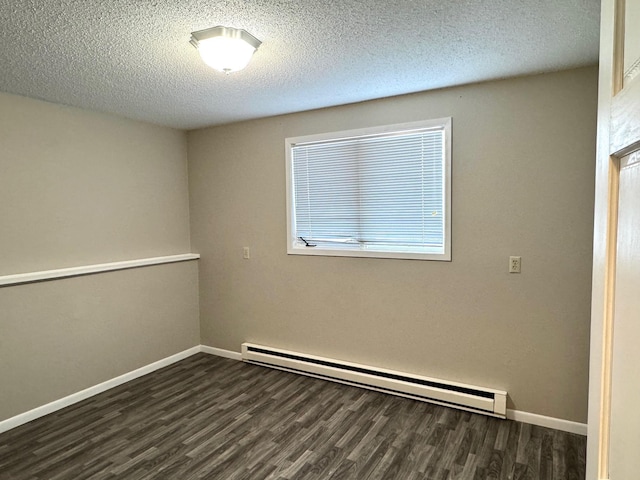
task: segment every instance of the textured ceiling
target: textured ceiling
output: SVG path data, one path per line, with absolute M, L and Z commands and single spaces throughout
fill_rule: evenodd
M 598 51 L 599 0 L 179 0 L 0 0 L 0 91 L 7 92 L 187 129 L 504 77 L 596 64 Z M 226 76 L 205 66 L 189 42 L 190 32 L 218 25 L 244 28 L 263 42 L 246 69 Z

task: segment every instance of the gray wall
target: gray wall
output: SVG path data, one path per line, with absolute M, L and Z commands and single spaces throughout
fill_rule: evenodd
M 0 322 L 0 382 L 2 389 L 0 396 L 0 421 L 64 397 L 185 350 L 199 344 L 197 276 L 197 262 L 185 262 L 78 277 L 67 279 L 0 288 L 0 303 L 2 310 Z
M 186 136 L 184 132 L 0 93 L 0 275 L 4 275 L 190 252 Z M 130 371 L 199 344 L 197 262 L 152 267 L 0 288 L 0 421 Z
M 0 275 L 189 252 L 190 248 L 186 151 L 186 133 L 176 130 L 0 93 L 0 216 L 4 226 L 0 240 Z
M 189 132 L 188 143 L 192 245 L 203 256 L 200 265 L 200 299 L 201 343 L 238 352 L 244 340 L 393 369 L 508 390 L 509 408 L 581 422 L 586 420 L 597 69 L 589 68 L 492 82 L 234 124 Z M 284 139 L 288 137 L 446 116 L 453 116 L 453 259 L 452 263 L 406 260 L 286 256 L 286 237 Z M 509 255 L 522 255 L 522 274 L 507 273 Z M 251 260 L 242 259 L 242 246 L 251 246 Z

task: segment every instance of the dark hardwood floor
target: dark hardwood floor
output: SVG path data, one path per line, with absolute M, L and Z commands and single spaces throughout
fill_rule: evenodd
M 242 480 L 285 479 L 391 479 L 474 480 L 497 479 L 584 480 L 586 438 L 545 428 L 478 415 L 199 353 L 185 360 L 0 435 L 0 476 L 1 480 L 206 479 Z

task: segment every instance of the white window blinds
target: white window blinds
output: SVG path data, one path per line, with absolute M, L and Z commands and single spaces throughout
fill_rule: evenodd
M 290 143 L 292 197 L 291 228 L 295 247 L 307 249 L 357 251 L 422 253 L 444 255 L 447 239 L 447 225 L 446 182 L 447 168 L 446 127 L 441 126 L 306 142 Z

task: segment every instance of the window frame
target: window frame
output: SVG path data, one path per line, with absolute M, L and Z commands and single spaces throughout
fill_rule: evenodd
M 388 125 L 293 137 L 285 138 L 286 176 L 287 251 L 288 255 L 304 255 L 342 257 L 361 257 L 442 261 L 451 261 L 451 198 L 452 146 L 452 118 L 447 116 L 442 118 L 432 119 Z M 360 250 L 346 250 L 299 246 L 298 239 L 294 236 L 295 228 L 294 208 L 295 204 L 294 194 L 293 161 L 292 148 L 298 145 L 333 140 L 338 140 L 356 137 L 373 136 L 405 132 L 431 128 L 442 128 L 444 132 L 444 165 L 443 176 L 444 190 L 443 195 L 444 209 L 444 249 L 443 253 L 430 253 Z

